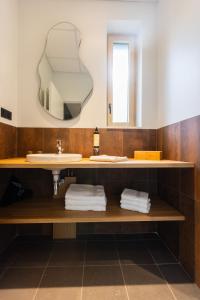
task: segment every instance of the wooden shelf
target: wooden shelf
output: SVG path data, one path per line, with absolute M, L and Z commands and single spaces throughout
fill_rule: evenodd
M 144 214 L 121 209 L 119 206 L 119 198 L 116 197 L 108 201 L 107 212 L 96 212 L 66 211 L 64 208 L 64 199 L 33 199 L 19 202 L 4 208 L 0 208 L 0 224 L 14 224 L 47 223 L 78 223 L 101 222 L 118 222 L 161 221 L 184 221 L 185 217 L 178 211 L 174 208 L 170 206 L 165 202 L 159 199 L 153 199 L 151 211 L 149 214 Z

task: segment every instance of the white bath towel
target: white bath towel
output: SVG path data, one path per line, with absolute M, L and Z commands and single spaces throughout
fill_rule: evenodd
M 107 202 L 106 198 L 102 199 L 90 199 L 89 201 L 87 197 L 86 197 L 84 198 L 83 198 L 79 200 L 69 199 L 65 199 L 65 204 L 74 205 L 93 205 L 91 206 L 96 205 L 106 205 L 107 203 Z
M 150 203 L 150 199 L 147 199 L 149 200 L 144 203 L 139 201 L 131 200 L 132 201 L 128 200 L 122 200 L 119 202 L 123 205 L 127 205 L 131 207 L 141 208 L 144 209 L 148 208 Z
M 90 156 L 90 160 L 92 161 L 105 162 L 121 162 L 126 161 L 129 159 L 125 156 L 121 157 L 122 156 L 115 156 L 103 155 L 99 155 L 97 156 Z
M 74 200 L 81 200 L 85 201 L 96 200 L 102 200 L 102 201 L 106 199 L 105 194 L 104 187 L 100 185 L 95 185 L 97 186 L 92 185 L 80 184 L 71 184 L 68 189 L 65 195 L 65 199 Z
M 149 194 L 145 192 L 125 188 L 121 195 L 121 199 L 130 200 L 136 199 L 141 201 L 142 200 L 147 201 L 149 198 Z
M 106 211 L 106 206 L 104 205 L 93 205 L 95 206 L 89 205 L 65 205 L 65 209 L 68 210 L 83 211 Z
M 105 194 L 104 187 L 100 185 L 96 185 L 96 186 L 92 185 L 78 184 L 71 184 L 68 189 L 65 196 L 65 209 L 67 210 L 90 211 L 88 210 L 97 211 L 105 211 L 106 209 L 106 204 L 107 202 Z
M 146 209 L 139 207 L 135 207 L 133 208 L 132 206 L 126 205 L 121 204 L 121 208 L 129 210 L 138 212 L 143 213 L 149 213 L 150 211 L 151 204 L 150 203 Z

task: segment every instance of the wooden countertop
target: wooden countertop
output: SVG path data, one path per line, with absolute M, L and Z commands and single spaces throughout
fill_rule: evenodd
M 26 158 L 11 158 L 5 159 L 0 160 L 0 168 L 24 168 L 33 169 L 37 168 L 48 169 L 55 169 L 78 168 L 133 168 L 193 168 L 195 163 L 189 162 L 176 161 L 168 160 L 153 161 L 151 160 L 139 160 L 129 159 L 128 161 L 122 162 L 113 163 L 107 162 L 99 162 L 91 161 L 87 158 L 83 158 L 80 162 L 64 162 L 66 163 L 60 162 L 43 162 L 31 163 L 26 161 Z

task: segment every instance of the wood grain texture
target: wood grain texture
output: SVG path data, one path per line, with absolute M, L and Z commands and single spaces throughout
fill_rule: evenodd
M 45 152 L 55 153 L 56 149 L 56 139 L 62 139 L 63 141 L 64 152 L 77 153 L 81 153 L 85 157 L 89 157 L 93 152 L 93 128 L 18 128 L 18 156 L 24 156 L 29 149 L 35 152 L 41 150 Z M 140 129 L 100 129 L 100 153 L 103 154 L 133 157 L 134 150 L 156 150 L 156 130 Z
M 191 161 L 192 162 L 196 162 L 200 161 L 200 116 L 198 116 L 193 118 L 185 120 L 181 122 L 180 123 L 180 130 L 181 138 L 180 136 L 181 152 L 180 159 L 183 160 Z
M 172 174 L 167 176 L 167 172 L 161 170 L 158 177 L 158 186 L 161 196 L 165 195 L 165 200 L 171 204 L 172 192 L 175 196 L 174 206 L 186 215 L 186 221 L 180 225 L 179 232 L 180 242 L 179 247 L 180 251 L 179 254 L 181 261 L 186 269 L 195 280 L 200 287 L 200 224 L 199 220 L 200 210 L 199 202 L 200 198 L 200 115 L 160 129 L 157 132 L 157 149 L 162 150 L 166 159 L 180 159 L 184 161 L 188 161 L 193 162 L 195 166 L 194 170 L 184 169 L 180 170 L 176 178 Z M 169 232 L 167 228 L 163 229 L 163 225 L 159 223 L 159 229 L 169 246 Z M 176 238 L 178 238 L 177 231 L 174 226 L 174 230 L 171 230 L 171 234 Z
M 163 151 L 163 158 L 166 159 L 177 160 L 181 160 L 181 153 L 180 146 L 181 148 L 180 141 L 181 143 L 180 138 L 181 134 L 180 123 L 176 123 L 169 126 L 164 127 L 160 129 L 158 129 L 157 134 L 157 150 L 162 151 Z
M 123 156 L 123 130 L 117 129 L 100 129 L 100 154 L 114 155 Z
M 0 157 L 1 159 L 10 157 L 14 157 L 17 156 L 17 129 L 14 127 L 0 122 Z
M 49 223 L 74 223 L 107 222 L 138 222 L 167 221 L 184 221 L 186 217 L 165 202 L 158 199 L 153 199 L 150 214 L 144 214 L 123 209 L 120 208 L 119 199 L 113 198 L 108 200 L 107 209 L 105 212 L 94 212 L 90 211 L 86 212 L 76 211 L 69 211 L 64 209 L 64 199 L 37 199 L 22 201 L 1 209 L 0 214 L 0 224 L 29 224 L 34 223 L 38 224 Z
M 123 155 L 130 157 L 135 157 L 133 155 L 135 150 L 142 150 L 147 151 L 156 150 L 156 130 L 138 129 L 136 130 L 123 130 Z
M 68 148 L 70 153 L 79 153 L 83 155 L 83 157 L 88 157 L 92 155 L 93 151 L 93 133 L 94 129 L 90 128 L 70 128 L 69 131 Z
M 33 151 L 31 152 L 35 153 L 38 151 L 44 151 L 44 132 L 43 128 L 18 128 L 17 131 L 17 147 L 18 145 L 17 152 L 18 156 L 24 156 L 26 155 L 28 151 Z
M 17 156 L 17 130 L 15 127 L 0 122 L 0 157 L 1 159 L 10 157 L 14 157 Z M 6 249 L 6 248 L 15 237 L 16 235 L 16 226 L 14 225 L 7 225 L 3 226 L 3 224 L 0 228 L 0 253 Z M 7 186 L 8 181 L 12 173 L 12 170 L 5 170 L 2 172 L 0 172 L 0 198 L 1 198 Z
M 80 162 L 60 162 L 56 161 L 38 162 L 29 162 L 24 158 L 12 158 L 10 159 L 4 159 L 0 160 L 0 168 L 11 168 L 32 169 L 36 169 L 40 168 L 45 169 L 57 169 L 76 168 L 80 169 L 81 168 L 108 168 L 112 169 L 145 168 L 193 168 L 194 164 L 189 162 L 185 162 L 169 160 L 152 161 L 148 160 L 138 160 L 130 159 L 126 161 L 113 163 L 111 162 L 104 162 L 92 161 L 87 158 L 83 158 Z

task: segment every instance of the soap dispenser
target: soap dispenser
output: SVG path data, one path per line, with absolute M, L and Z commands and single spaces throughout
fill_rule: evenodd
M 95 155 L 99 155 L 100 140 L 100 136 L 98 128 L 96 127 L 93 133 L 93 154 Z

